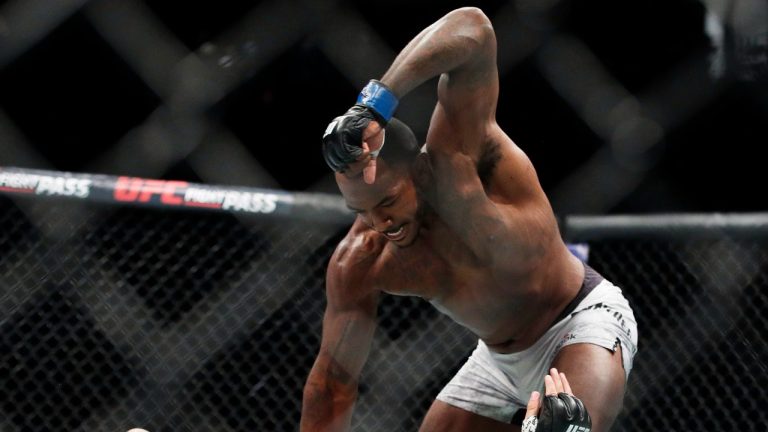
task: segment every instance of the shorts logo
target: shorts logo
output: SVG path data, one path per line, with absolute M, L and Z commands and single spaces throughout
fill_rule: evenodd
M 574 425 L 572 423 L 566 431 L 567 432 L 590 432 L 592 428 L 587 427 Z
M 556 350 L 558 350 L 564 346 L 566 342 L 576 339 L 576 336 L 572 333 L 567 333 L 567 334 L 563 336 L 556 346 Z
M 620 312 L 614 310 L 608 305 L 606 305 L 601 302 L 575 312 L 573 312 L 571 316 L 573 316 L 581 312 L 591 310 L 602 310 L 611 314 L 618 322 L 627 335 L 631 335 L 631 330 L 627 327 L 626 322 L 623 316 Z

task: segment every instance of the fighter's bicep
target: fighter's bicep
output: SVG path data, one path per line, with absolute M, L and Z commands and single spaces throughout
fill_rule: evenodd
M 458 152 L 470 156 L 476 164 L 491 142 L 494 131 L 497 126 L 495 120 L 495 96 L 486 99 L 477 93 L 472 92 L 461 94 L 446 95 L 447 92 L 439 91 L 441 95 L 433 111 L 427 136 L 427 148 L 447 152 Z

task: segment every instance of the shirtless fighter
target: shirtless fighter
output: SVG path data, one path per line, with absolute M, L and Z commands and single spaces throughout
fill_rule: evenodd
M 358 214 L 355 222 L 331 258 L 326 279 L 327 308 L 324 315 L 321 347 L 304 389 L 301 431 L 340 431 L 349 429 L 360 373 L 369 352 L 376 323 L 377 302 L 381 293 L 420 296 L 478 336 L 478 346 L 462 368 L 437 397 L 423 421 L 420 431 L 518 431 L 531 392 L 542 390 L 542 379 L 552 367 L 566 374 L 571 388 L 592 418 L 591 431 L 607 431 L 622 407 L 625 385 L 636 349 L 637 333 L 633 312 L 620 290 L 570 253 L 560 236 L 556 219 L 528 158 L 494 121 L 498 92 L 495 34 L 487 17 L 477 8 L 454 10 L 420 33 L 405 47 L 382 78 L 367 85 L 352 108 L 329 124 L 323 139 L 323 152 L 349 208 Z M 399 99 L 420 84 L 439 75 L 438 102 L 431 119 L 425 147 L 421 149 L 409 127 L 392 117 Z M 552 431 L 589 431 L 589 427 L 556 418 Z M 547 415 L 565 415 L 570 409 L 558 409 Z

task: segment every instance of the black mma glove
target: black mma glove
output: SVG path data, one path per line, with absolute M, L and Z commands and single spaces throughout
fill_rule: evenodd
M 556 396 L 545 396 L 541 408 L 538 421 L 537 432 L 591 432 L 591 418 L 582 401 L 575 397 L 566 393 L 560 393 Z
M 344 172 L 349 164 L 357 160 L 363 153 L 362 145 L 364 132 L 371 121 L 377 120 L 372 110 L 364 106 L 354 105 L 344 115 L 337 117 L 329 124 L 323 137 L 323 154 L 326 162 L 330 168 L 337 172 Z
M 384 128 L 391 118 L 398 104 L 398 99 L 388 87 L 376 80 L 371 80 L 361 92 L 357 100 L 357 104 L 352 107 L 343 115 L 335 118 L 326 128 L 323 138 L 323 154 L 326 162 L 335 172 L 343 172 L 349 164 L 357 160 L 363 153 L 362 145 L 364 132 L 371 121 L 377 121 Z

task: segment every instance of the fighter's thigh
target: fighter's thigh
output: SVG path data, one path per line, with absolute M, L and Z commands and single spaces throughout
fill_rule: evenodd
M 433 403 L 425 417 L 419 432 L 474 432 L 478 431 L 491 432 L 519 432 L 521 427 L 508 424 L 458 408 L 436 399 Z
M 586 343 L 580 343 L 567 346 L 561 349 L 553 362 L 552 366 L 565 374 L 571 386 L 574 395 L 583 401 L 592 419 L 593 425 L 592 432 L 607 432 L 622 408 L 625 386 L 625 374 L 622 362 L 621 345 L 614 351 L 595 345 Z

